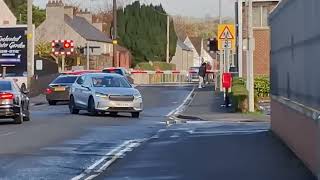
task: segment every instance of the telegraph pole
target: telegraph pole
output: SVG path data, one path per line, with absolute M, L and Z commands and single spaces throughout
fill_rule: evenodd
M 31 80 L 34 74 L 33 69 L 35 68 L 33 67 L 34 61 L 34 31 L 32 19 L 32 10 L 33 0 L 28 0 L 27 3 L 27 40 L 28 38 L 27 47 L 27 84 L 28 88 L 30 88 L 31 82 Z
M 248 86 L 249 94 L 249 112 L 253 112 L 255 111 L 254 102 L 254 81 L 253 62 L 254 41 L 253 36 L 253 20 L 252 16 L 253 10 L 252 0 L 248 0 L 249 4 L 248 13 L 248 43 L 249 41 L 248 50 L 248 68 L 249 68 L 247 72 L 248 74 L 248 79 L 247 79 L 249 87 Z
M 243 0 L 238 0 L 238 67 L 239 77 L 242 78 L 243 76 L 243 15 L 242 11 L 243 7 L 243 3 L 242 5 Z
M 224 70 L 224 60 L 223 55 L 224 57 L 223 53 L 224 54 L 223 50 L 220 50 L 219 54 L 220 56 L 219 60 L 220 59 L 219 67 L 220 71 L 219 81 L 220 83 L 220 91 L 223 91 L 222 78 L 222 77 Z M 219 0 L 219 24 L 222 24 L 222 0 Z
M 169 54 L 170 48 L 169 50 L 170 46 L 170 17 L 171 16 L 167 15 L 167 38 L 166 53 L 166 62 L 169 63 L 170 63 L 169 58 Z
M 113 0 L 113 38 L 112 36 L 113 43 L 112 41 L 113 45 L 113 67 L 115 67 L 117 59 L 117 54 L 116 50 L 117 42 L 117 1 L 115 0 Z

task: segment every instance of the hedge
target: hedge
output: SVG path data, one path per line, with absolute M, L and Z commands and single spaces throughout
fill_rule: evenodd
M 235 111 L 238 112 L 247 112 L 248 110 L 248 92 L 246 88 L 244 79 L 240 78 L 234 78 L 232 84 L 232 88 L 231 97 L 232 103 L 235 108 Z

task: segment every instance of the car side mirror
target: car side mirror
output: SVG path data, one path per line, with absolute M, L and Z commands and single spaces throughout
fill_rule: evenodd
M 85 88 L 89 91 L 91 91 L 90 87 L 89 87 L 82 85 L 80 86 L 84 88 Z
M 138 85 L 132 84 L 130 85 L 134 88 L 138 87 L 136 86 Z

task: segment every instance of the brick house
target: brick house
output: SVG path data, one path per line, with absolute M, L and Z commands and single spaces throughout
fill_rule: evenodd
M 257 76 L 261 75 L 265 75 L 269 76 L 270 72 L 270 29 L 268 23 L 268 17 L 271 11 L 276 7 L 280 0 L 253 0 L 253 32 L 255 41 L 254 62 L 254 75 Z M 248 8 L 246 5 L 245 0 L 243 0 L 242 7 L 242 15 L 243 13 L 242 19 L 238 14 L 238 4 L 236 1 L 236 24 L 241 21 L 243 25 L 242 34 L 243 38 L 242 40 L 245 45 L 245 39 L 247 39 L 247 27 L 248 25 L 247 20 L 247 16 Z M 247 57 L 246 52 L 247 51 L 243 50 L 243 63 L 242 67 L 243 77 L 246 77 L 247 71 Z M 241 33 L 241 30 L 237 29 L 237 33 Z
M 11 11 L 3 0 L 0 0 L 0 26 L 3 25 L 16 25 L 16 22 L 17 20 L 13 13 Z

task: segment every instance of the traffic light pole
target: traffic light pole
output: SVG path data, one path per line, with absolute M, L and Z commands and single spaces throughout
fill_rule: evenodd
M 86 43 L 86 66 L 87 70 L 90 70 L 90 52 L 89 43 Z
M 64 72 L 65 70 L 65 55 L 63 55 L 61 56 L 62 60 L 61 71 Z
M 27 40 L 28 38 L 27 47 L 27 84 L 28 88 L 30 88 L 31 82 L 31 80 L 34 74 L 34 70 L 33 66 L 34 62 L 34 31 L 32 14 L 32 10 L 33 0 L 28 0 L 27 3 Z
M 221 91 L 223 91 L 224 87 L 223 89 L 222 81 L 222 77 L 224 70 L 224 60 L 223 55 L 224 57 L 223 52 L 224 54 L 223 50 L 220 50 L 219 55 L 220 58 L 219 59 L 220 63 L 219 64 L 220 73 L 219 74 L 220 90 Z M 222 24 L 222 0 L 219 0 L 219 24 Z
M 117 1 L 115 0 L 113 0 L 113 39 L 112 37 L 113 41 L 113 61 L 112 66 L 114 67 L 116 66 L 117 56 L 117 51 L 116 46 L 118 45 L 114 42 L 117 40 Z

